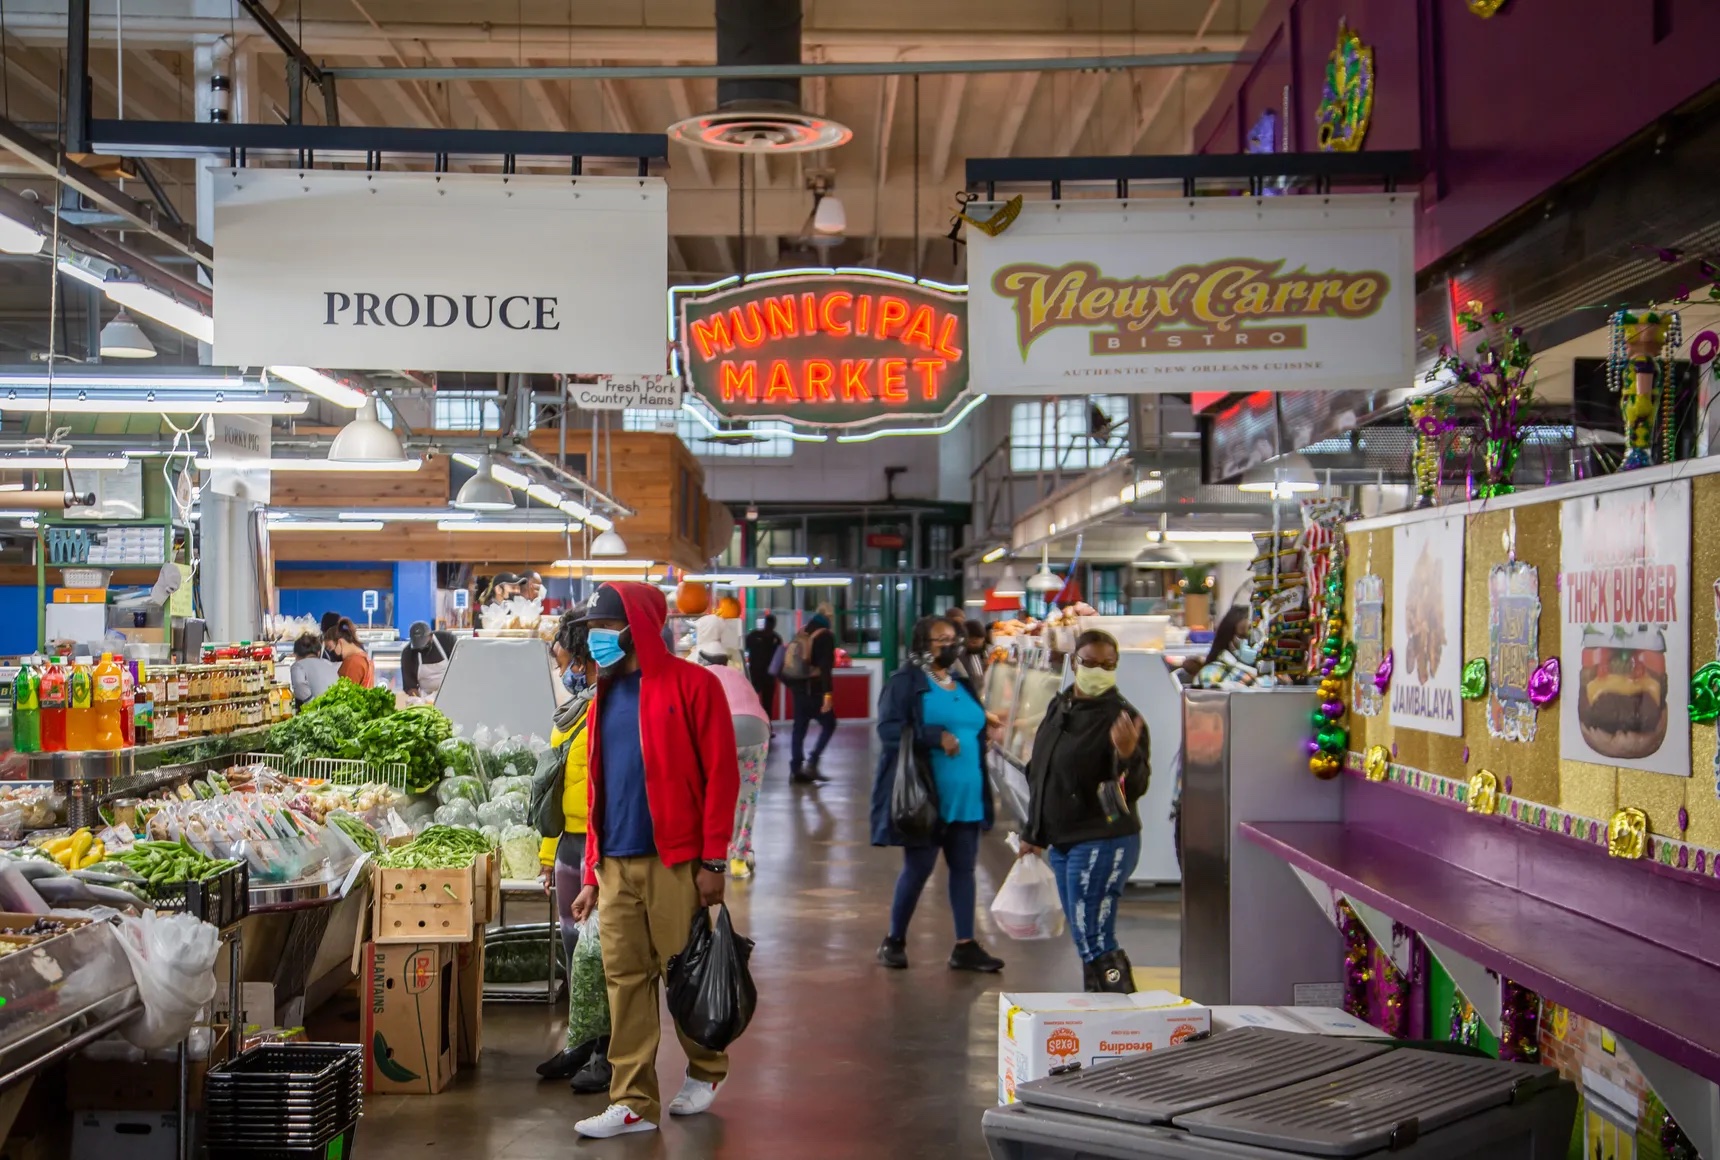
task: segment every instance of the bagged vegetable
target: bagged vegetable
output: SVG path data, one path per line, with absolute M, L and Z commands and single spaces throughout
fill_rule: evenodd
M 527 819 L 527 800 L 521 796 L 510 794 L 492 800 L 477 806 L 477 816 L 480 827 L 505 827 L 524 824 Z
M 747 966 L 754 942 L 734 932 L 728 908 L 721 904 L 714 925 L 707 907 L 695 911 L 685 949 L 670 959 L 665 970 L 668 1008 L 683 1034 L 710 1050 L 723 1051 L 744 1032 L 756 1008 L 757 992 Z
M 468 799 L 458 798 L 436 809 L 434 816 L 434 823 L 439 826 L 450 826 L 477 829 L 478 823 L 477 806 Z
M 1040 940 L 1060 937 L 1064 930 L 1064 918 L 1055 875 L 1041 855 L 1028 854 L 1018 858 L 1006 878 L 991 906 L 992 917 L 1002 931 L 1011 938 L 1022 940 Z
M 216 989 L 214 967 L 219 941 L 217 928 L 185 914 L 162 915 L 146 910 L 140 918 L 119 917 L 115 934 L 130 963 L 144 1012 L 121 1029 L 124 1036 L 135 1045 L 146 1050 L 166 1047 L 186 1037 L 200 1009 L 213 1000 Z
M 540 871 L 538 856 L 540 846 L 540 837 L 534 828 L 523 825 L 512 825 L 503 829 L 501 847 L 502 875 L 504 879 L 536 879 Z
M 573 1049 L 610 1034 L 611 1024 L 596 910 L 586 920 L 578 925 L 578 940 L 569 969 L 568 996 L 568 1015 L 566 1048 Z
M 478 778 L 469 776 L 457 776 L 443 779 L 436 787 L 436 797 L 441 804 L 446 805 L 457 799 L 466 799 L 475 805 L 485 802 L 488 798 L 482 782 Z
M 529 802 L 532 778 L 508 775 L 497 777 L 491 781 L 489 787 L 489 796 L 492 800 L 510 794 L 523 795 Z

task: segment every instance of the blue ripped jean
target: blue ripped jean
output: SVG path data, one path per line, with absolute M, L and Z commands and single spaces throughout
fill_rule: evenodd
M 1062 851 L 1054 847 L 1046 851 L 1047 860 L 1056 877 L 1060 898 L 1076 950 L 1085 964 L 1118 949 L 1115 932 L 1117 906 L 1124 886 L 1138 861 L 1142 842 L 1139 833 L 1122 838 L 1110 838 L 1075 844 Z

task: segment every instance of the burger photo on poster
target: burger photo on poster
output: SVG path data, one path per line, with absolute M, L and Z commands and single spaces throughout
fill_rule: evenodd
M 1659 627 L 1618 625 L 1608 628 L 1588 626 L 1583 633 L 1577 721 L 1586 744 L 1598 754 L 1625 759 L 1643 758 L 1658 751 L 1666 737 L 1669 721 L 1667 702 L 1668 681 L 1665 634 Z

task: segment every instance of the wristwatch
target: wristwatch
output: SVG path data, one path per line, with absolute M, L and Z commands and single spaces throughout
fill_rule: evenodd
M 723 873 L 727 868 L 726 863 L 721 860 L 702 859 L 700 863 L 701 868 L 712 873 Z

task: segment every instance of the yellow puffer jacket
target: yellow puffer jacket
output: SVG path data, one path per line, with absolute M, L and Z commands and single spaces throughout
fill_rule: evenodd
M 588 700 L 568 729 L 553 731 L 549 743 L 558 748 L 571 737 L 565 769 L 562 809 L 565 821 L 565 833 L 586 834 L 588 822 L 589 747 L 586 743 L 586 716 L 589 704 Z M 553 865 L 558 838 L 544 837 L 540 847 L 540 863 L 545 866 Z

